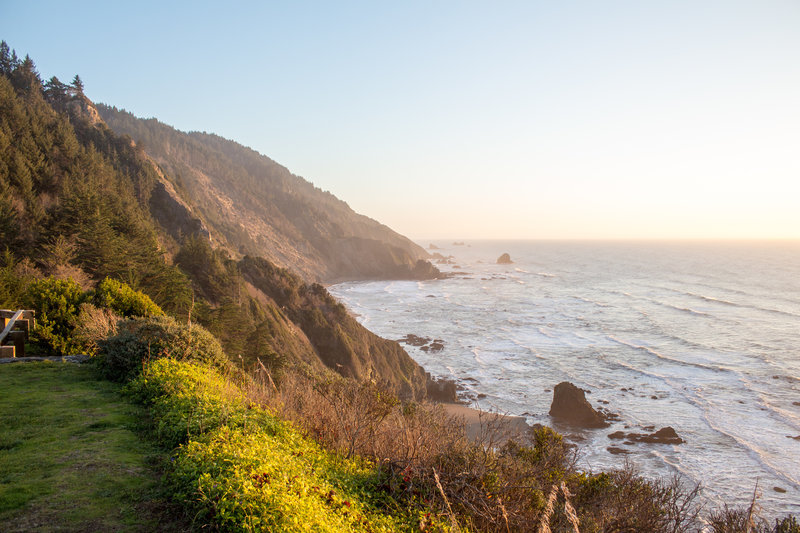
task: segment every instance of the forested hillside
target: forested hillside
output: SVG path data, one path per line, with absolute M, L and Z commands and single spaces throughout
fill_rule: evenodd
M 248 367 L 260 362 L 279 374 L 282 368 L 299 366 L 318 373 L 333 369 L 342 375 L 382 382 L 403 397 L 424 397 L 428 381 L 424 372 L 396 343 L 377 337 L 358 324 L 320 285 L 308 284 L 302 277 L 255 254 L 236 257 L 214 237 L 187 198 L 179 198 L 167 173 L 157 166 L 143 148 L 164 152 L 170 147 L 155 148 L 153 137 L 144 146 L 109 129 L 86 96 L 79 76 L 68 85 L 53 77 L 44 83 L 29 56 L 21 61 L 3 41 L 0 51 L 0 245 L 0 307 L 18 307 L 26 303 L 25 290 L 33 280 L 44 278 L 73 279 L 86 291 L 110 277 L 150 296 L 165 312 L 179 319 L 200 322 L 221 340 L 229 357 Z M 240 244 L 238 249 L 252 253 L 253 249 Z M 304 258 L 303 247 L 294 254 Z M 83 302 L 76 296 L 75 309 Z M 330 196 L 331 205 L 341 204 Z
M 297 271 L 310 281 L 379 278 L 432 278 L 439 274 L 430 264 L 416 262 L 428 258 L 427 252 L 411 241 L 372 219 L 355 213 L 347 204 L 303 179 L 290 173 L 286 168 L 253 150 L 215 135 L 196 132 L 186 133 L 178 131 L 154 119 L 143 120 L 115 107 L 98 104 L 97 109 L 110 128 L 120 134 L 129 135 L 151 155 L 185 199 L 194 206 L 217 238 L 235 254 L 263 256 L 278 265 Z

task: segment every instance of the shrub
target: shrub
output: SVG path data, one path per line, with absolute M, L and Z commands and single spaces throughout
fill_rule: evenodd
M 164 314 L 160 307 L 153 302 L 147 295 L 139 291 L 135 291 L 125 283 L 109 278 L 105 278 L 97 287 L 95 294 L 95 301 L 98 306 L 108 308 L 120 315 L 127 318 L 136 316 L 143 317 L 160 316 Z
M 99 344 L 110 336 L 116 335 L 117 331 L 117 324 L 121 318 L 113 311 L 106 308 L 100 308 L 90 303 L 84 303 L 80 306 L 80 310 L 77 321 L 78 323 L 74 330 L 74 337 L 76 342 L 80 344 L 85 352 L 93 356 L 98 354 L 99 349 Z
M 774 527 L 760 515 L 760 507 L 757 502 L 758 488 L 756 487 L 751 503 L 744 507 L 731 507 L 725 504 L 723 508 L 712 511 L 708 521 L 711 533 L 739 533 L 743 532 L 754 533 L 800 533 L 800 524 L 795 516 L 788 516 L 781 519 L 775 519 Z
M 80 353 L 82 347 L 73 336 L 73 332 L 78 323 L 79 312 L 81 303 L 86 299 L 86 295 L 78 284 L 73 279 L 57 279 L 50 277 L 33 281 L 28 285 L 23 301 L 26 307 L 36 310 L 37 326 L 35 334 L 49 349 L 60 355 L 66 355 Z
M 249 402 L 241 388 L 206 366 L 165 358 L 147 363 L 142 373 L 125 388 L 127 392 L 150 408 L 161 443 L 170 446 L 180 442 L 186 443 L 177 448 L 167 478 L 173 498 L 185 505 L 200 526 L 222 531 L 316 531 L 325 532 L 358 531 L 386 532 L 427 530 L 446 531 L 438 519 L 415 505 L 403 506 L 390 498 L 382 487 L 383 477 L 371 464 L 361 459 L 346 460 L 326 450 L 291 426 L 278 420 L 268 411 Z
M 167 357 L 179 360 L 199 362 L 223 370 L 230 370 L 232 366 L 216 338 L 203 327 L 195 324 L 182 324 L 167 316 L 131 319 L 120 322 L 117 334 L 100 343 L 101 366 L 106 378 L 117 381 L 124 381 L 137 375 L 141 369 L 143 361 Z

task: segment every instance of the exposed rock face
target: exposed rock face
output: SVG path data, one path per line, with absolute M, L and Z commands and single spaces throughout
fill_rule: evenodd
M 83 95 L 77 95 L 71 99 L 67 105 L 67 111 L 73 116 L 80 116 L 86 119 L 92 126 L 105 125 L 105 124 L 93 102 Z
M 310 353 L 308 361 L 319 363 L 345 377 L 378 383 L 398 395 L 401 399 L 420 400 L 426 397 L 429 379 L 422 367 L 411 358 L 397 342 L 380 338 L 362 326 L 319 284 L 307 285 L 296 275 L 275 266 L 265 259 L 247 256 L 238 263 L 238 268 L 247 282 L 263 294 L 262 298 L 271 304 L 272 315 L 284 317 L 302 331 L 303 335 L 293 336 L 291 347 L 306 339 L 304 353 Z M 274 321 L 274 330 L 279 331 L 280 323 Z
M 571 383 L 567 382 L 562 382 L 555 387 L 553 400 L 549 414 L 553 417 L 573 425 L 588 428 L 601 428 L 609 425 L 604 416 L 593 408 L 586 399 L 584 391 Z
M 508 253 L 504 253 L 497 259 L 496 263 L 499 264 L 512 264 L 513 262 L 511 259 L 510 255 Z
M 165 180 L 156 183 L 152 190 L 149 203 L 151 213 L 161 226 L 174 238 L 179 241 L 184 237 L 192 235 L 199 235 L 210 241 L 210 232 L 202 220 L 195 216 L 192 210 L 178 195 L 170 183 Z
M 611 447 L 607 447 L 607 451 L 612 454 L 615 455 L 626 454 L 630 453 L 630 452 L 622 448 L 617 447 L 613 446 L 609 446 Z
M 442 379 L 435 379 L 430 376 L 427 372 L 427 398 L 433 401 L 448 403 L 457 403 L 457 389 L 456 385 L 453 381 Z
M 637 442 L 661 444 L 681 444 L 685 442 L 682 438 L 680 438 L 674 428 L 667 426 L 651 434 L 633 433 L 627 433 L 619 431 L 609 434 L 608 437 L 613 440 L 617 440 L 626 439 L 628 443 Z
M 423 259 L 415 260 L 406 250 L 388 245 L 382 241 L 357 237 L 348 237 L 329 241 L 318 245 L 327 259 L 326 268 L 327 273 L 324 277 L 330 282 L 345 281 L 355 279 L 361 280 L 376 279 L 397 279 L 420 280 L 442 278 L 441 272 L 429 262 Z

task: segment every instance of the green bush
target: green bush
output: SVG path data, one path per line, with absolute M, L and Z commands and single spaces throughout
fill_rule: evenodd
M 125 283 L 106 277 L 97 287 L 95 294 L 95 303 L 100 307 L 105 307 L 110 309 L 122 316 L 128 318 L 136 316 L 141 317 L 161 316 L 165 313 L 146 294 L 134 290 Z
M 82 349 L 81 344 L 72 336 L 77 323 L 81 304 L 85 301 L 86 295 L 78 284 L 72 279 L 57 279 L 51 277 L 44 279 L 31 281 L 22 300 L 27 308 L 36 310 L 37 326 L 35 330 L 36 335 L 43 344 L 58 355 L 66 355 L 80 353 Z
M 144 361 L 167 357 L 179 360 L 199 362 L 223 370 L 230 370 L 232 366 L 216 338 L 203 327 L 195 324 L 182 324 L 167 316 L 132 319 L 120 322 L 117 334 L 100 343 L 101 366 L 106 378 L 117 381 L 124 381 L 133 377 L 139 373 Z

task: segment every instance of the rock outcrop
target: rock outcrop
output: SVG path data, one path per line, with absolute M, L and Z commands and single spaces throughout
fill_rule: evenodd
M 553 400 L 549 413 L 552 417 L 569 424 L 586 428 L 600 428 L 609 426 L 604 415 L 594 409 L 586 399 L 584 391 L 573 384 L 568 382 L 562 382 L 555 386 Z
M 426 390 L 428 399 L 436 402 L 451 403 L 457 403 L 457 387 L 454 381 L 443 379 L 438 379 L 432 378 L 430 374 L 426 372 L 427 380 L 427 385 Z
M 422 337 L 412 334 L 407 334 L 406 337 L 397 340 L 397 342 L 416 347 L 425 352 L 432 352 L 434 353 L 442 351 L 444 348 L 445 341 L 441 339 L 433 339 L 429 337 Z
M 613 440 L 620 440 L 625 439 L 629 443 L 638 442 L 656 444 L 681 444 L 685 442 L 677 433 L 674 428 L 668 426 L 649 434 L 637 433 L 633 432 L 627 433 L 619 431 L 609 434 L 608 437 Z
M 513 262 L 509 254 L 508 253 L 504 253 L 497 259 L 496 263 L 499 264 L 513 264 Z

